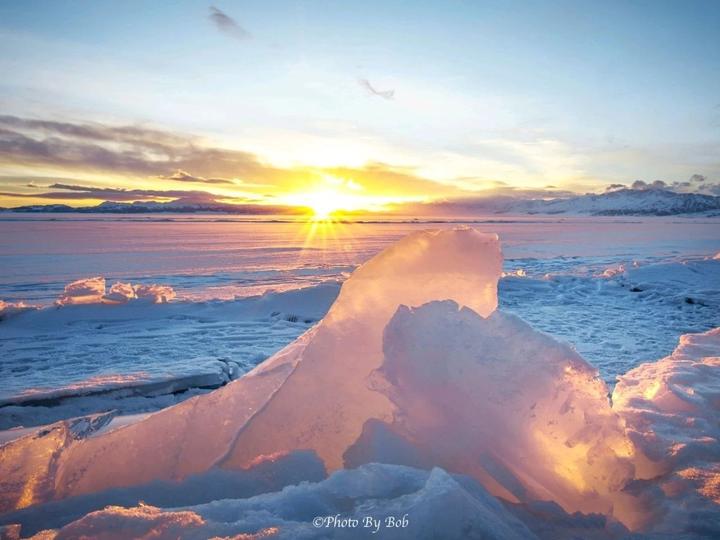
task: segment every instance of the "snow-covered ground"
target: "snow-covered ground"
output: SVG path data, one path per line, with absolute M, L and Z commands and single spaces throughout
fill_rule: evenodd
M 500 304 L 504 308 L 519 315 L 536 328 L 570 343 L 599 370 L 605 381 L 612 385 L 616 377 L 641 362 L 654 360 L 671 352 L 682 334 L 709 330 L 720 325 L 720 260 L 709 257 L 673 258 L 666 262 L 616 264 L 605 266 L 601 264 L 586 268 L 580 261 L 568 261 L 566 268 L 541 275 L 529 264 L 519 261 L 510 261 L 509 269 L 500 283 Z
M 497 237 L 464 229 L 413 234 L 354 271 L 321 321 L 247 375 L 215 391 L 123 425 L 108 413 L 57 423 L 0 447 L 0 523 L 8 524 L 6 535 L 29 535 L 47 528 L 43 538 L 91 537 L 110 532 L 118 537 L 171 538 L 249 537 L 254 538 L 360 538 L 376 527 L 383 538 L 492 538 L 701 539 L 720 535 L 718 485 L 720 365 L 720 329 L 684 335 L 665 358 L 624 370 L 613 391 L 597 376 L 596 368 L 569 345 L 541 332 L 497 303 L 502 261 Z M 618 289 L 614 302 L 649 302 L 646 311 L 708 307 L 709 312 L 690 312 L 686 319 L 718 311 L 718 257 L 709 257 L 545 278 L 518 275 L 509 279 L 541 282 L 589 279 L 602 297 Z M 265 312 L 262 303 L 287 306 L 292 297 L 306 305 L 321 303 L 302 297 L 319 292 L 318 288 L 242 301 L 247 316 Z M 71 313 L 75 309 L 170 309 L 173 305 L 130 302 L 120 305 L 63 306 L 56 312 Z M 44 310 L 11 315 L 4 324 L 51 312 Z M 550 285 L 565 294 L 587 286 Z M 585 294 L 585 309 L 591 311 L 593 298 Z M 336 294 L 327 286 L 322 299 Z
M 118 409 L 127 414 L 156 410 L 217 387 L 243 374 L 297 337 L 322 318 L 337 294 L 340 284 L 329 283 L 313 287 L 229 301 L 225 300 L 195 302 L 187 301 L 154 304 L 135 300 L 122 304 L 95 304 L 52 306 L 9 316 L 0 322 L 0 373 L 4 383 L 0 392 L 0 429 L 37 425 L 82 414 Z

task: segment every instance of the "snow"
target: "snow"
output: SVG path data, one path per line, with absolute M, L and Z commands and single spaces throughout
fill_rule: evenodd
M 106 281 L 104 277 L 98 276 L 74 281 L 66 286 L 63 293 L 54 303 L 58 306 L 65 306 L 83 304 L 124 303 L 141 299 L 147 300 L 153 303 L 166 303 L 176 297 L 175 292 L 170 286 L 155 284 L 146 285 L 140 284 L 135 285 L 128 283 L 118 282 L 114 283 L 106 294 Z
M 383 537 L 461 538 L 469 531 L 482 538 L 622 537 L 632 531 L 690 538 L 719 534 L 717 483 L 720 330 L 682 338 L 677 351 L 658 363 L 641 365 L 621 378 L 612 396 L 595 368 L 567 344 L 537 330 L 513 314 L 496 309 L 502 258 L 497 237 L 464 228 L 412 234 L 356 269 L 322 320 L 240 379 L 129 424 L 112 429 L 112 414 L 62 421 L 0 446 L 0 523 L 21 523 L 35 533 L 40 522 L 70 538 L 109 527 L 127 534 L 198 538 L 246 533 L 289 538 L 358 537 L 357 530 L 314 528 L 312 518 L 337 514 L 347 519 L 409 515 L 408 528 L 383 530 Z M 668 272 L 640 267 L 593 277 L 603 283 L 655 283 Z M 260 470 L 247 492 L 223 497 L 217 491 Z M 66 306 L 55 311 L 147 309 L 130 301 L 123 305 Z M 264 313 L 279 297 L 269 294 L 243 306 L 247 313 Z M 713 306 L 712 286 L 694 291 L 699 303 L 682 302 L 693 309 Z M 700 283 L 712 283 L 716 261 L 706 259 Z M 670 282 L 694 286 L 684 270 L 676 271 Z M 27 316 L 43 318 L 51 311 L 39 310 L 8 319 L 9 326 Z M 309 476 L 303 484 L 297 476 L 312 470 L 331 473 L 327 479 Z M 180 302 L 148 307 L 170 311 Z M 511 280 L 535 280 L 517 273 Z M 215 490 L 191 488 L 213 485 Z
M 323 482 L 290 487 L 278 493 L 262 495 L 246 500 L 221 501 L 191 508 L 191 512 L 202 525 L 189 537 L 206 538 L 211 535 L 234 534 L 245 528 L 262 538 L 263 533 L 276 538 L 316 538 L 319 532 L 334 538 L 365 538 L 375 530 L 384 538 L 460 538 L 465 530 L 473 530 L 478 538 L 517 540 L 532 538 L 532 533 L 497 501 L 478 486 L 474 492 L 470 492 L 443 470 L 436 468 L 429 472 L 395 466 L 372 465 L 353 471 L 340 471 Z M 128 510 L 111 508 L 85 522 L 81 521 L 67 531 L 81 535 L 102 518 L 124 518 Z M 357 526 L 334 526 L 331 518 L 341 512 L 349 523 L 357 519 Z M 411 510 L 418 518 L 408 521 L 406 526 L 390 527 L 388 518 L 401 521 Z M 328 516 L 327 525 L 317 528 L 311 525 L 314 516 Z M 184 511 L 162 512 L 163 521 L 173 521 Z M 354 505 L 350 513 L 342 500 L 349 497 Z M 364 520 L 369 514 L 378 522 L 369 523 Z M 137 520 L 123 519 L 125 528 Z M 158 509 L 147 509 L 158 519 Z M 240 523 L 235 522 L 238 515 L 245 517 Z
M 0 320 L 7 319 L 7 318 L 30 310 L 37 309 L 37 307 L 35 306 L 28 305 L 23 302 L 7 302 L 0 300 Z
M 104 294 L 103 299 L 110 302 L 124 303 L 131 300 L 137 299 L 138 297 L 134 287 L 128 283 L 116 282 L 118 283 L 113 284 L 107 294 Z
M 314 449 L 329 468 L 342 466 L 342 454 L 361 433 L 363 423 L 370 417 L 383 418 L 391 412 L 391 405 L 387 398 L 368 388 L 361 382 L 382 362 L 382 330 L 400 303 L 420 304 L 438 294 L 445 295 L 488 315 L 496 306 L 496 285 L 502 263 L 497 237 L 465 229 L 455 231 L 425 232 L 411 235 L 364 265 L 345 283 L 337 300 L 322 323 L 259 368 L 215 393 L 195 398 L 152 416 L 145 421 L 78 443 L 70 442 L 64 450 L 63 467 L 48 474 L 59 475 L 56 482 L 63 496 L 85 493 L 142 480 L 178 478 L 203 470 L 217 462 L 228 468 L 243 468 L 261 455 L 295 450 L 300 439 L 304 449 Z M 332 424 L 336 434 L 334 440 L 322 440 L 311 435 L 314 429 L 322 429 L 323 421 Z M 312 391 L 310 380 L 314 386 L 335 388 L 321 400 L 306 398 Z M 143 457 L 160 453 L 178 456 L 159 463 L 149 462 Z M 32 493 L 27 500 L 39 502 L 47 495 Z M 124 436 L 135 440 L 132 452 L 123 441 Z M 345 342 L 337 340 L 336 331 L 351 335 Z M 230 417 L 226 420 L 211 411 L 225 410 Z M 342 377 L 338 373 L 335 358 L 342 359 Z M 316 351 L 315 356 L 303 346 L 310 342 Z M 65 444 L 63 439 L 56 439 L 56 450 Z M 299 352 L 303 357 L 302 366 L 297 369 Z M 62 479 L 68 475 L 75 479 L 66 484 Z M 203 441 L 201 446 L 190 444 L 191 440 Z M 296 399 L 301 399 L 304 405 L 298 410 Z M 299 413 L 307 422 L 295 421 Z M 124 475 L 117 475 L 116 470 L 125 470 Z M 241 409 L 245 414 L 230 413 Z
M 0 393 L 0 427 L 30 426 L 116 408 L 127 414 L 160 409 L 216 387 L 245 373 L 300 335 L 325 314 L 340 289 L 335 282 L 289 291 L 221 301 L 193 301 L 185 299 L 162 305 L 133 301 L 38 309 L 22 303 L 6 303 L 0 326 L 0 374 L 5 382 Z M 610 264 L 604 257 L 589 265 L 587 259 L 524 259 L 506 261 L 504 276 L 500 281 L 500 306 L 520 316 L 536 328 L 573 344 L 581 355 L 598 368 L 604 380 L 612 386 L 616 376 L 639 363 L 670 354 L 681 334 L 720 326 L 720 259 L 688 258 L 669 262 Z
M 0 330 L 0 347 L 3 357 L 0 369 L 4 382 L 0 392 L 0 428 L 39 425 L 74 416 L 114 409 L 129 413 L 157 410 L 222 385 L 248 371 L 299 336 L 324 315 L 338 293 L 339 285 L 331 283 L 320 286 L 229 301 L 149 303 L 134 300 L 127 303 L 72 305 L 30 311 L 3 321 Z M 103 361 L 97 361 L 101 351 Z
M 340 470 L 326 478 L 315 479 L 245 498 L 229 497 L 195 505 L 163 508 L 147 502 L 127 508 L 115 504 L 89 514 L 60 529 L 57 538 L 75 537 L 109 530 L 121 537 L 146 537 L 200 539 L 215 537 L 232 537 L 243 534 L 285 539 L 310 538 L 366 538 L 374 533 L 380 538 L 474 538 L 512 540 L 546 538 L 540 525 L 531 518 L 539 515 L 555 521 L 553 531 L 557 535 L 580 531 L 586 534 L 604 533 L 608 523 L 600 516 L 586 517 L 568 515 L 552 505 L 533 508 L 531 512 L 502 502 L 491 496 L 480 484 L 468 477 L 450 474 L 439 468 L 424 470 L 397 465 L 369 464 L 354 469 Z M 255 475 L 254 471 L 234 472 L 236 486 L 242 486 L 243 479 Z M 264 472 L 274 479 L 283 478 L 276 471 L 281 465 L 274 464 Z M 172 527 L 180 519 L 186 525 L 165 534 L 164 527 Z M 358 524 L 341 526 L 333 521 L 337 515 L 351 524 L 353 519 Z M 41 524 L 48 525 L 54 522 L 46 516 L 37 516 Z M 227 481 L 229 472 L 214 476 L 214 480 Z M 57 507 L 53 510 L 59 514 L 73 511 Z M 323 518 L 320 526 L 313 526 L 313 518 Z M 38 530 L 38 524 L 34 524 L 28 531 Z M 402 526 L 405 515 L 408 523 Z M 392 522 L 402 524 L 392 527 Z
M 534 327 L 573 344 L 581 355 L 600 370 L 601 375 L 609 385 L 614 384 L 616 376 L 643 362 L 668 355 L 674 348 L 680 335 L 690 332 L 702 332 L 720 325 L 720 261 L 704 257 L 683 258 L 649 262 L 608 263 L 601 260 L 589 266 L 585 260 L 570 261 L 561 266 L 555 261 L 513 261 L 511 268 L 519 264 L 528 269 L 527 276 L 508 275 L 500 281 L 500 308 L 517 314 Z
M 88 278 L 75 281 L 66 286 L 63 293 L 56 302 L 57 305 L 92 304 L 95 303 L 101 303 L 105 294 L 106 286 L 105 278 L 98 276 L 99 277 Z
M 720 327 L 704 333 L 683 336 L 676 350 L 670 355 L 656 362 L 643 364 L 620 377 L 612 396 L 613 407 L 623 418 L 627 426 L 628 433 L 637 449 L 646 457 L 638 467 L 639 476 L 646 478 L 660 477 L 660 488 L 665 496 L 660 503 L 664 506 L 665 513 L 656 525 L 656 529 L 676 534 L 692 526 L 705 527 L 715 535 L 720 534 L 720 524 L 717 519 L 720 503 L 720 343 Z
M 133 286 L 135 294 L 138 299 L 144 299 L 149 300 L 154 303 L 166 303 L 174 299 L 176 295 L 174 291 L 171 287 L 157 284 L 153 284 L 149 285 L 137 285 Z

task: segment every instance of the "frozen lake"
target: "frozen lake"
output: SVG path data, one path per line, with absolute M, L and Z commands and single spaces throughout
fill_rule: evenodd
M 234 216 L 206 215 L 11 214 L 0 214 L 0 300 L 52 302 L 69 282 L 98 274 L 111 280 L 170 284 L 182 298 L 226 298 L 256 294 L 268 288 L 285 289 L 312 285 L 328 279 L 341 279 L 356 266 L 402 236 L 420 229 L 446 227 L 452 224 L 434 221 L 325 224 L 271 221 Z M 522 268 L 531 275 L 560 272 L 578 273 L 617 264 L 640 263 L 712 254 L 720 252 L 720 218 L 548 217 L 502 215 L 463 221 L 484 232 L 497 232 L 501 238 L 508 271 Z
M 110 409 L 133 413 L 161 408 L 234 379 L 296 338 L 322 317 L 338 292 L 339 283 L 357 266 L 399 238 L 418 229 L 453 227 L 456 223 L 422 222 L 385 222 L 336 224 L 254 221 L 234 216 L 117 216 L 4 214 L 0 222 L 0 300 L 50 305 L 70 281 L 100 275 L 112 282 L 159 283 L 173 287 L 179 297 L 166 305 L 72 306 L 24 313 L 0 321 L 0 429 Z M 481 231 L 499 233 L 505 257 L 505 276 L 499 284 L 500 308 L 514 312 L 536 328 L 572 344 L 611 385 L 619 374 L 642 362 L 655 360 L 672 352 L 680 335 L 720 327 L 720 261 L 712 257 L 720 251 L 720 219 L 654 218 L 548 218 L 503 216 L 468 223 Z M 271 289 L 277 292 L 262 298 L 248 298 Z

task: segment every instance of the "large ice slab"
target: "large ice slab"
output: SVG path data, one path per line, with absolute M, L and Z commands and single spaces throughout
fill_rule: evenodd
M 493 493 L 511 501 L 553 500 L 569 511 L 613 513 L 613 505 L 625 497 L 618 493 L 633 475 L 632 446 L 607 399 L 607 389 L 595 370 L 570 347 L 536 331 L 515 316 L 494 311 L 487 319 L 450 301 L 428 303 L 415 309 L 402 306 L 387 326 L 384 335 L 384 362 L 380 372 L 385 381 L 376 383 L 398 408 L 388 430 L 407 442 L 414 458 L 477 478 Z M 364 461 L 380 461 L 382 457 L 369 452 Z
M 307 346 L 298 351 L 301 361 L 292 375 L 263 410 L 250 421 L 240 434 L 237 443 L 222 463 L 227 467 L 244 467 L 258 455 L 301 448 L 315 450 L 331 471 L 343 466 L 343 454 L 361 434 L 363 426 L 368 419 L 391 419 L 395 407 L 384 393 L 376 391 L 369 382 L 371 375 L 382 363 L 382 333 L 389 320 L 401 305 L 418 306 L 436 299 L 450 299 L 483 315 L 491 313 L 497 307 L 497 282 L 501 273 L 502 259 L 497 235 L 482 234 L 468 227 L 451 230 L 427 231 L 409 235 L 356 270 L 343 286 L 338 297 Z

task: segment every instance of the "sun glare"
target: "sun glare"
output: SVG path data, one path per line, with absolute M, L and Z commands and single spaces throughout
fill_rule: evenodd
M 351 213 L 364 212 L 379 212 L 388 211 L 390 206 L 403 200 L 401 198 L 375 193 L 368 193 L 362 185 L 351 179 L 344 179 L 328 175 L 326 175 L 306 191 L 291 193 L 278 199 L 280 203 L 302 208 L 309 209 L 311 213 L 310 220 L 315 222 L 324 221 L 337 221 Z
M 350 193 L 344 193 L 335 189 L 322 189 L 296 195 L 291 198 L 289 202 L 296 206 L 308 208 L 312 211 L 312 219 L 316 221 L 329 220 L 334 217 L 336 217 L 344 211 L 347 212 L 354 211 L 365 208 L 367 204 L 362 198 Z
M 322 191 L 314 193 L 308 195 L 308 206 L 313 210 L 313 219 L 318 220 L 325 220 L 330 218 L 332 214 L 344 209 L 343 199 L 345 198 L 336 192 L 330 191 Z

